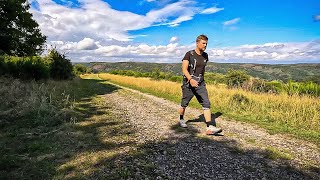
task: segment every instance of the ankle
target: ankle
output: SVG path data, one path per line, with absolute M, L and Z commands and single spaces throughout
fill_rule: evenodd
M 208 128 L 211 124 L 211 126 L 215 126 L 215 125 L 212 121 L 208 121 L 207 123 L 206 121 L 206 125 Z

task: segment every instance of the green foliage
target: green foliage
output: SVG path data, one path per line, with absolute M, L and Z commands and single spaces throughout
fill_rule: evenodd
M 222 74 L 218 73 L 205 73 L 205 77 L 206 83 L 211 84 L 226 84 L 226 76 Z
M 182 76 L 171 76 L 168 80 L 175 82 L 182 82 L 183 78 Z
M 284 91 L 288 93 L 290 95 L 297 94 L 295 95 L 300 95 L 305 94 L 315 96 L 320 96 L 320 85 L 317 84 L 312 82 L 299 83 L 297 82 L 289 81 L 289 82 L 283 85 L 283 87 Z
M 50 72 L 51 78 L 58 80 L 64 80 L 73 78 L 73 67 L 69 59 L 66 59 L 65 55 L 62 54 L 57 51 L 58 50 L 53 49 L 49 51 L 47 58 L 50 62 Z
M 300 93 L 298 94 L 306 94 L 316 96 L 320 96 L 320 85 L 317 84 L 313 82 L 304 82 L 306 83 L 301 83 L 300 88 Z
M 265 83 L 269 86 L 271 86 L 274 93 L 279 93 L 284 91 L 283 88 L 283 83 L 279 81 L 273 80 L 274 81 L 267 82 Z
M 244 72 L 231 70 L 227 75 L 216 73 L 205 73 L 205 79 L 207 84 L 226 84 L 230 87 L 240 87 L 246 90 L 259 93 L 273 93 L 277 94 L 282 93 L 303 95 L 305 94 L 315 96 L 320 96 L 320 87 L 318 84 L 311 82 L 305 82 L 305 83 L 289 81 L 289 82 L 285 84 L 282 82 L 274 80 L 275 81 L 268 81 L 261 79 L 253 78 L 245 74 Z M 158 80 L 162 79 L 171 81 L 176 82 L 182 82 L 183 76 L 176 76 L 171 73 L 162 72 L 157 68 L 150 72 L 146 72 L 144 73 L 131 70 L 113 70 L 108 73 L 119 75 L 139 77 L 149 77 Z
M 301 82 L 306 82 L 311 81 L 320 84 L 320 64 L 284 64 L 280 65 L 278 64 L 274 65 L 266 64 L 251 64 L 247 63 L 243 64 L 235 63 L 217 63 L 209 62 L 206 67 L 206 73 L 216 73 L 224 76 L 228 71 L 230 69 L 238 70 L 246 72 L 249 75 L 255 78 L 262 79 L 268 81 L 278 80 L 282 82 L 288 82 L 290 79 L 294 81 Z M 91 67 L 94 72 L 108 72 L 114 70 L 131 70 L 141 72 L 141 73 L 152 72 L 153 69 L 158 68 L 161 72 L 170 73 L 177 76 L 181 75 L 181 63 L 156 63 L 134 62 L 105 63 L 101 62 L 96 62 L 92 63 L 88 63 L 87 66 Z M 206 81 L 210 84 L 212 82 Z
M 295 94 L 299 94 L 299 83 L 295 82 L 294 82 L 290 80 L 290 81 L 283 86 L 283 87 L 288 94 L 291 95 Z
M 32 79 L 38 80 L 43 79 L 48 79 L 50 74 L 48 62 L 44 61 L 41 57 L 37 56 L 31 57 L 22 57 L 4 56 L 0 56 L 0 75 L 8 75 L 16 78 L 25 79 L 23 80 Z
M 5 54 L 19 56 L 33 56 L 42 52 L 44 44 L 46 40 L 45 36 L 41 34 L 38 23 L 32 19 L 32 14 L 28 11 L 30 7 L 28 0 L 2 0 L 0 4 L 0 55 Z
M 245 81 L 246 82 L 250 78 L 244 71 L 234 70 L 229 70 L 227 74 L 226 75 L 226 81 L 228 86 L 231 87 L 241 87 Z
M 310 76 L 305 79 L 306 82 L 312 82 L 318 84 L 320 84 L 320 75 L 312 75 L 314 76 Z
M 0 75 L 5 75 L 25 80 L 32 79 L 36 80 L 52 78 L 58 80 L 64 80 L 73 78 L 73 71 L 77 73 L 74 74 L 79 74 L 88 73 L 92 70 L 83 65 L 76 65 L 74 69 L 70 61 L 71 60 L 66 59 L 65 55 L 60 54 L 57 50 L 54 49 L 49 52 L 48 57 L 42 58 L 38 56 L 28 57 L 4 56 L 0 56 Z
M 278 92 L 274 86 L 270 83 L 267 82 L 267 81 L 260 79 L 259 79 L 254 78 L 249 81 L 247 81 L 246 85 L 249 86 L 244 89 L 249 90 L 253 92 L 257 92 L 272 93 L 278 93 Z
M 75 75 L 79 75 L 89 73 L 91 73 L 91 68 L 89 68 L 86 66 L 82 64 L 77 64 L 73 66 L 73 72 Z

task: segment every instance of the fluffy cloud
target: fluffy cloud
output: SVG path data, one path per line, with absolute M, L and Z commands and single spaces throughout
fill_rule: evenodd
M 69 42 L 65 43 L 61 41 L 57 41 L 53 42 L 57 48 L 63 52 L 66 52 L 75 62 L 84 61 L 101 61 L 112 62 L 129 61 L 152 62 L 175 63 L 179 62 L 186 52 L 194 48 L 196 44 L 191 44 L 187 46 L 182 46 L 177 43 L 178 37 L 173 37 L 169 40 L 173 40 L 168 45 L 162 46 L 153 46 L 145 44 L 129 45 L 102 45 L 98 42 L 93 42 L 90 39 L 86 38 L 78 42 Z M 269 43 L 257 45 L 245 45 L 233 47 L 215 48 L 209 48 L 205 51 L 209 54 L 209 59 L 213 62 L 226 62 L 259 63 L 281 63 L 285 62 L 289 63 L 302 62 L 318 62 L 320 58 L 320 40 L 315 40 L 315 41 L 300 43 Z M 92 45 L 95 44 L 97 48 L 93 50 L 86 50 L 86 48 L 78 48 L 84 45 Z M 83 46 L 87 48 L 91 46 Z
M 292 63 L 297 62 L 317 62 L 320 58 L 320 40 L 315 41 L 300 43 L 268 43 L 260 45 L 245 45 L 234 47 L 229 47 L 216 49 L 212 49 L 208 50 L 210 57 L 213 61 L 222 62 L 227 62 L 231 60 L 234 62 L 242 62 L 263 63 L 267 63 L 288 62 Z
M 175 36 L 171 38 L 169 42 L 172 43 L 178 42 L 179 40 L 180 39 L 176 36 Z
M 84 38 L 84 39 L 80 41 L 77 45 L 77 49 L 82 50 L 93 50 L 98 48 L 98 47 L 93 39 L 89 38 Z
M 144 15 L 141 15 L 126 11 L 120 11 L 112 9 L 108 3 L 101 0 L 79 0 L 79 7 L 73 8 L 58 4 L 51 0 L 32 0 L 32 2 L 37 3 L 36 8 L 32 7 L 30 11 L 33 13 L 34 17 L 39 24 L 42 32 L 48 36 L 50 40 L 55 40 L 78 41 L 86 37 L 94 39 L 104 39 L 122 41 L 129 41 L 135 38 L 128 34 L 128 30 L 137 30 L 153 26 L 165 25 L 172 26 L 178 26 L 182 22 L 191 20 L 197 12 L 194 1 L 190 0 L 183 0 L 166 5 L 160 9 L 152 10 Z
M 51 0 L 28 0 L 37 3 L 37 7 L 30 10 L 39 24 L 43 33 L 48 36 L 48 44 L 67 54 L 70 59 L 75 62 L 80 61 L 130 61 L 161 62 L 179 62 L 187 51 L 194 48 L 195 44 L 184 46 L 178 45 L 179 37 L 173 37 L 167 40 L 170 44 L 156 46 L 134 43 L 132 40 L 140 35 L 133 36 L 129 35 L 127 31 L 134 30 L 138 30 L 150 27 L 163 25 L 168 26 L 178 26 L 183 22 L 191 20 L 197 14 L 212 14 L 224 9 L 213 7 L 205 9 L 196 7 L 195 2 L 191 0 L 181 0 L 174 3 L 168 4 L 159 9 L 155 9 L 150 11 L 144 15 L 137 14 L 126 11 L 120 11 L 112 9 L 109 4 L 101 0 L 78 0 L 79 4 L 75 7 L 59 5 Z M 262 62 L 288 60 L 293 62 L 315 61 L 320 59 L 320 40 L 303 43 L 270 43 L 259 45 L 246 45 L 235 47 L 231 47 L 207 49 L 211 61 L 220 62 L 233 62 L 237 61 L 242 62 Z M 240 18 L 236 18 L 222 23 L 229 28 L 237 28 L 232 26 L 240 21 Z M 150 2 L 153 0 L 146 0 Z

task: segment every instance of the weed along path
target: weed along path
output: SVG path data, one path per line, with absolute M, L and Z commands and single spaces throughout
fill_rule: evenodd
M 105 101 L 111 105 L 113 114 L 117 117 L 123 119 L 127 126 L 131 128 L 133 133 L 126 135 L 135 142 L 134 149 L 138 152 L 143 152 L 143 161 L 137 159 L 132 161 L 132 166 L 143 164 L 144 169 L 135 169 L 129 173 L 129 177 L 141 178 L 144 177 L 150 177 L 160 179 L 270 179 L 320 179 L 320 154 L 319 147 L 311 143 L 291 138 L 284 135 L 270 135 L 264 129 L 245 123 L 220 118 L 216 118 L 217 125 L 224 129 L 220 136 L 207 136 L 204 134 L 205 126 L 204 120 L 200 110 L 193 108 L 188 108 L 186 114 L 187 123 L 189 127 L 185 129 L 178 127 L 178 121 L 177 110 L 179 106 L 173 102 L 108 82 L 107 83 L 118 87 L 119 90 L 109 94 L 104 95 Z

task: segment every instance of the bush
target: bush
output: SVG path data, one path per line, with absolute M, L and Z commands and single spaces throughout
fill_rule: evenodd
M 226 76 L 226 81 L 228 86 L 231 87 L 240 87 L 242 86 L 244 82 L 249 80 L 250 76 L 245 73 L 244 71 L 234 70 L 229 70 Z
M 314 96 L 320 96 L 320 85 L 317 84 L 312 82 L 307 82 L 303 83 L 300 83 L 299 90 L 299 94 L 306 94 Z
M 173 76 L 169 78 L 170 81 L 177 82 L 182 82 L 183 76 Z
M 59 53 L 57 50 L 53 49 L 51 50 L 50 50 L 48 55 L 47 58 L 50 62 L 50 72 L 51 78 L 58 80 L 64 80 L 73 78 L 73 68 L 71 63 L 70 60 L 66 59 L 65 55 Z
M 271 87 L 273 93 L 279 93 L 284 91 L 283 89 L 283 85 L 285 85 L 281 82 L 274 80 L 275 81 L 266 82 L 267 85 Z
M 220 83 L 222 84 L 226 84 L 226 79 L 225 75 L 218 73 L 205 73 L 205 79 L 206 83 L 211 84 L 216 84 Z
M 49 63 L 45 61 L 45 60 L 38 56 L 30 57 L 23 57 L 5 56 L 1 56 L 0 59 L 0 75 L 6 75 L 25 80 L 32 79 L 38 80 L 43 79 L 48 79 L 50 75 L 49 64 Z
M 79 75 L 87 73 L 91 73 L 91 69 L 86 66 L 82 64 L 77 64 L 73 66 L 73 72 L 75 75 Z

